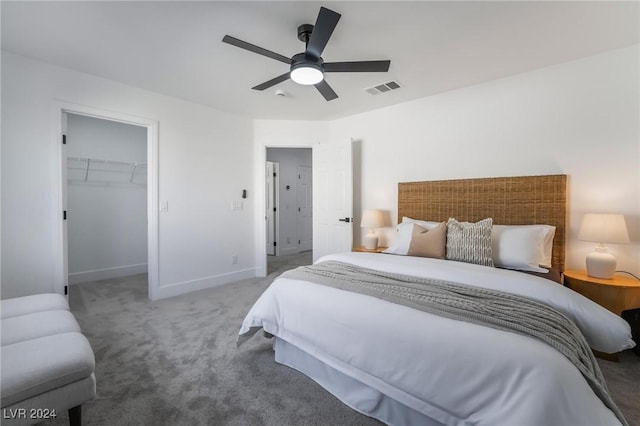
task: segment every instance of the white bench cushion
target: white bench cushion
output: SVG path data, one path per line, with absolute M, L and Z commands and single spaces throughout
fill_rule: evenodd
M 42 337 L 47 336 L 70 332 L 81 332 L 80 328 L 72 313 L 66 310 L 56 310 L 54 311 L 46 311 L 14 317 L 2 319 L 1 324 L 1 334 L 0 338 L 2 346 Z
M 28 340 L 13 344 L 2 346 L 1 351 L 2 368 L 0 372 L 0 381 L 2 385 L 1 406 L 5 407 L 18 402 L 86 378 L 91 376 L 94 370 L 95 362 L 94 354 L 87 340 L 81 333 L 71 332 Z
M 0 318 L 4 319 L 32 313 L 53 310 L 69 310 L 69 306 L 66 298 L 59 294 L 40 294 L 15 298 L 7 299 L 0 301 Z

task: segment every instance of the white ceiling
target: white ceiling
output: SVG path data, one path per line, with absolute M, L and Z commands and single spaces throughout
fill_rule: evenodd
M 47 2 L 1 1 L 2 49 L 87 73 L 254 118 L 324 120 L 342 117 L 587 56 L 639 42 L 639 2 L 567 2 L 563 1 L 523 2 L 446 1 L 440 2 L 321 2 L 309 1 L 287 2 L 177 2 L 155 1 L 129 2 Z M 261 93 L 250 88 L 287 71 L 287 65 L 221 42 L 225 33 L 289 57 L 304 50 L 304 44 L 296 38 L 299 24 L 314 23 L 320 6 L 337 11 L 342 17 L 323 54 L 324 61 L 391 59 L 389 73 L 334 73 L 327 75 L 327 80 L 340 97 L 327 103 L 315 88 L 287 81 Z M 399 81 L 403 88 L 389 93 L 372 96 L 361 89 L 391 80 Z M 275 96 L 275 89 L 282 89 L 289 95 L 284 98 Z

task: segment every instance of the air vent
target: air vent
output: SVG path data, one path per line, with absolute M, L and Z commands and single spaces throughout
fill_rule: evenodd
M 391 82 L 384 83 L 371 87 L 363 89 L 363 90 L 372 95 L 377 95 L 377 94 L 389 92 L 393 90 L 399 89 L 401 86 L 395 81 L 389 81 Z

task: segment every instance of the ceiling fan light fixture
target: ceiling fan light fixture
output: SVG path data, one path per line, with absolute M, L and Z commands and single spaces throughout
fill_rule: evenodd
M 295 82 L 302 85 L 314 85 L 322 81 L 324 77 L 322 71 L 318 68 L 311 66 L 300 66 L 296 68 L 291 70 L 290 75 L 291 79 Z
M 294 55 L 290 59 L 285 56 L 241 40 L 226 34 L 221 41 L 223 42 L 284 63 L 290 66 L 289 71 L 263 83 L 256 85 L 251 89 L 262 91 L 290 79 L 300 85 L 314 85 L 327 102 L 339 97 L 324 78 L 324 72 L 388 72 L 390 60 L 335 62 L 325 63 L 322 57 L 323 52 L 341 17 L 339 13 L 321 6 L 315 25 L 303 24 L 298 27 L 298 39 L 305 43 L 305 51 Z

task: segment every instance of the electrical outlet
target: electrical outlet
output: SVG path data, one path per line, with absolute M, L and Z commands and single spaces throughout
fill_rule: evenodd
M 234 265 L 238 264 L 238 255 L 236 254 L 232 256 L 232 264 Z

